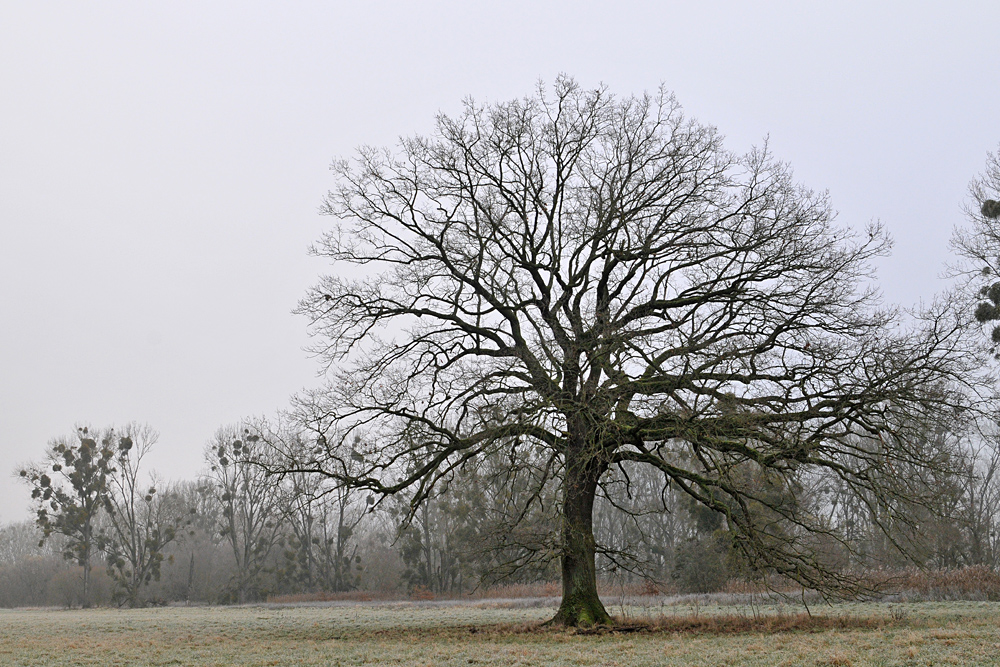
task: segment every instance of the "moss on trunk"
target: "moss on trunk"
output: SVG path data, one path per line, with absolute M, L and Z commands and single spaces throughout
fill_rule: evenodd
M 558 612 L 550 623 L 571 626 L 589 626 L 613 623 L 611 619 L 598 596 L 595 565 L 596 545 L 593 530 L 593 508 L 598 482 L 603 469 L 593 461 L 568 461 L 564 492 L 563 521 L 562 568 L 563 597 Z

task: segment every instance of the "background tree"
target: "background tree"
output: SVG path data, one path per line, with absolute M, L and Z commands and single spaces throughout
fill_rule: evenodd
M 0 565 L 5 566 L 13 565 L 33 557 L 48 555 L 47 546 L 38 544 L 44 536 L 35 522 L 29 521 L 23 521 L 8 524 L 0 527 Z
M 1000 153 L 989 153 L 985 171 L 970 182 L 969 188 L 971 201 L 965 212 L 972 224 L 971 229 L 957 229 L 952 239 L 953 249 L 962 257 L 962 262 L 953 268 L 955 274 L 965 277 L 970 283 L 976 321 L 990 327 L 994 355 L 1000 345 L 1000 325 L 991 324 L 1000 320 L 1000 201 Z
M 278 546 L 283 548 L 284 561 L 279 568 L 279 580 L 284 587 L 296 592 L 311 592 L 322 589 L 324 562 L 320 556 L 326 544 L 326 509 L 320 490 L 324 481 L 319 477 L 302 473 L 292 473 L 282 480 L 288 491 L 287 523 L 291 529 L 290 533 L 279 537 Z
M 142 469 L 142 461 L 158 439 L 158 433 L 147 425 L 130 423 L 118 432 L 109 434 L 114 453 L 113 458 L 114 468 L 107 478 L 107 491 L 104 506 L 106 513 L 105 529 L 100 532 L 98 543 L 106 558 L 109 573 L 117 585 L 116 598 L 131 607 L 141 606 L 141 590 L 152 580 L 158 580 L 165 547 L 176 538 L 179 524 L 188 518 L 163 501 L 163 494 L 158 492 L 156 478 Z
M 303 477 L 315 486 L 328 489 L 326 499 L 332 504 L 339 523 L 350 517 L 348 536 L 359 526 L 378 532 L 380 524 L 387 520 L 395 527 L 391 536 L 393 547 L 405 566 L 403 578 L 409 590 L 426 593 L 459 593 L 505 581 L 528 582 L 551 581 L 554 574 L 551 565 L 557 547 L 552 535 L 558 519 L 554 510 L 558 489 L 551 475 L 552 457 L 522 450 L 513 441 L 509 450 L 482 455 L 474 464 L 451 470 L 435 487 L 433 497 L 421 500 L 418 495 L 401 493 L 391 502 L 382 505 L 370 491 L 339 483 L 331 487 L 325 475 L 308 472 L 285 472 L 285 479 Z M 290 417 L 306 429 L 290 446 L 287 439 L 270 438 L 285 466 L 323 454 L 338 437 L 323 408 L 325 398 L 321 393 L 300 396 L 298 411 Z M 367 464 L 365 441 L 356 434 L 342 460 L 345 475 L 361 475 Z M 421 456 L 414 455 L 404 464 L 412 468 L 421 465 Z M 355 551 L 360 545 L 358 540 L 351 540 Z M 350 566 L 350 556 L 343 561 Z
M 215 487 L 206 479 L 170 483 L 162 494 L 160 511 L 165 511 L 171 517 L 185 516 L 180 536 L 165 547 L 166 558 L 163 564 L 160 584 L 151 586 L 158 596 L 166 600 L 219 602 L 223 599 L 222 592 L 233 574 L 225 568 L 228 542 L 221 537 L 222 510 Z
M 40 606 L 51 603 L 48 594 L 50 581 L 58 574 L 66 569 L 66 562 L 52 540 L 44 544 L 42 531 L 35 522 L 29 520 L 0 527 L 0 607 Z
M 301 303 L 331 369 L 331 383 L 321 408 L 341 438 L 291 466 L 385 495 L 410 489 L 414 509 L 465 463 L 492 453 L 543 451 L 560 488 L 558 542 L 564 596 L 554 621 L 573 625 L 611 621 L 596 592 L 594 503 L 611 467 L 627 462 L 652 466 L 683 494 L 722 517 L 722 526 L 745 564 L 824 590 L 857 590 L 858 580 L 823 565 L 804 536 L 832 530 L 789 498 L 798 478 L 817 467 L 832 470 L 854 491 L 895 498 L 915 491 L 903 483 L 887 484 L 880 470 L 904 464 L 919 469 L 948 462 L 924 460 L 907 430 L 963 408 L 965 396 L 953 386 L 978 365 L 963 349 L 960 322 L 938 309 L 915 331 L 907 332 L 897 311 L 880 307 L 869 260 L 887 251 L 888 242 L 877 224 L 858 236 L 834 222 L 828 199 L 794 183 L 789 169 L 761 148 L 739 156 L 726 151 L 716 130 L 685 118 L 669 93 L 619 99 L 560 77 L 553 92 L 489 106 L 468 102 L 459 117 L 439 116 L 432 136 L 403 139 L 396 151 L 363 147 L 355 160 L 334 162 L 336 182 L 324 209 L 338 221 L 315 248 L 339 273 L 323 278 Z M 363 434 L 365 468 L 356 475 L 343 465 L 355 434 Z
M 83 589 L 82 606 L 90 606 L 90 588 L 92 561 L 97 544 L 96 519 L 107 498 L 107 480 L 114 470 L 114 457 L 117 446 L 112 432 L 91 432 L 88 427 L 80 427 L 73 438 L 59 438 L 49 443 L 44 463 L 31 465 L 20 469 L 18 474 L 32 487 L 31 496 L 36 505 L 36 522 L 43 532 L 43 541 L 55 533 L 66 537 L 63 547 L 63 557 L 76 561 L 82 568 Z
M 220 506 L 220 521 L 219 532 L 230 548 L 236 566 L 232 586 L 233 598 L 240 603 L 261 597 L 264 593 L 261 578 L 272 550 L 279 538 L 285 499 L 282 487 L 276 478 L 269 477 L 264 444 L 258 434 L 239 426 L 220 429 L 204 453 L 209 466 L 207 478 Z
M 642 578 L 661 582 L 674 581 L 686 592 L 696 592 L 684 583 L 701 574 L 689 572 L 685 565 L 690 564 L 699 570 L 707 561 L 703 556 L 677 558 L 679 549 L 690 544 L 700 546 L 707 543 L 697 519 L 707 510 L 700 505 L 693 505 L 688 497 L 680 495 L 679 489 L 669 483 L 660 472 L 650 467 L 628 463 L 610 470 L 595 506 L 594 528 L 597 541 L 603 547 L 598 559 L 599 569 L 610 570 L 628 582 Z M 687 555 L 696 548 L 692 547 L 683 549 Z M 716 525 L 721 519 L 712 512 Z
M 969 443 L 964 468 L 959 481 L 963 491 L 963 502 L 958 512 L 959 525 L 967 531 L 964 562 L 971 565 L 985 565 L 995 570 L 1000 562 L 1000 450 L 997 433 L 989 433 L 981 439 L 975 438 Z
M 359 550 L 358 531 L 372 507 L 373 501 L 370 494 L 361 494 L 343 485 L 331 485 L 328 479 L 310 473 L 292 472 L 273 479 L 276 483 L 280 480 L 286 491 L 286 522 L 291 530 L 278 541 L 284 548 L 284 562 L 280 573 L 283 581 L 300 590 L 310 591 L 321 590 L 338 592 L 352 590 L 357 587 L 362 566 Z M 300 432 L 287 423 L 276 429 L 258 425 L 270 446 L 278 451 L 295 452 L 294 457 L 300 458 L 313 446 L 307 432 Z M 357 467 L 359 463 L 352 459 L 349 465 Z
M 549 582 L 558 577 L 559 534 L 559 485 L 553 474 L 555 467 L 551 453 L 539 448 L 531 450 L 511 441 L 505 451 L 494 450 L 461 467 L 449 485 L 437 488 L 440 495 L 449 497 L 452 511 L 461 521 L 461 528 L 454 533 L 463 539 L 457 548 L 473 568 L 480 587 L 505 581 L 523 583 Z

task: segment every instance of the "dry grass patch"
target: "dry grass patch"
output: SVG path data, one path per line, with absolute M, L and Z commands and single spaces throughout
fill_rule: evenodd
M 501 609 L 464 606 L 425 608 L 414 605 L 374 605 L 286 608 L 175 608 L 150 610 L 0 611 L 0 665 L 59 667 L 82 665 L 299 666 L 367 665 L 520 666 L 556 667 L 583 666 L 687 667 L 729 664 L 753 667 L 784 665 L 848 665 L 856 667 L 921 664 L 1000 665 L 1000 605 L 989 603 L 912 604 L 905 620 L 893 620 L 885 605 L 845 605 L 827 609 L 823 614 L 777 613 L 757 617 L 722 607 L 710 614 L 679 613 L 668 618 L 628 619 L 628 625 L 588 632 L 541 626 L 555 611 L 550 608 Z

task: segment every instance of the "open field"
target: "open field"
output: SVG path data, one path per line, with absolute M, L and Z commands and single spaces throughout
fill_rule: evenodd
M 672 605 L 658 608 L 615 608 L 633 621 L 646 614 L 654 615 L 658 630 L 589 634 L 535 627 L 553 614 L 553 608 L 492 601 L 473 604 L 343 604 L 286 607 L 270 605 L 222 608 L 195 607 L 136 610 L 0 610 L 0 665 L 463 665 L 855 665 L 1000 665 L 1000 603 L 972 602 L 840 605 L 813 610 L 813 621 L 796 609 L 767 607 L 763 611 L 742 607 Z

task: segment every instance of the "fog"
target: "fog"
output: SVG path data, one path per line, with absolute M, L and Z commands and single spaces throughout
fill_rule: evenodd
M 296 391 L 319 383 L 319 364 L 307 354 L 307 321 L 290 313 L 305 290 L 328 267 L 307 255 L 307 247 L 330 222 L 318 215 L 332 160 L 363 144 L 392 144 L 399 136 L 430 131 L 436 113 L 457 111 L 464 96 L 494 101 L 530 93 L 537 81 L 551 82 L 561 71 L 624 95 L 667 85 L 690 115 L 719 127 L 735 151 L 764 142 L 811 188 L 829 190 L 841 221 L 856 226 L 881 218 L 896 240 L 894 255 L 879 265 L 886 301 L 911 304 L 941 291 L 951 231 L 962 223 L 967 184 L 1000 140 L 999 4 L 841 3 L 820 7 L 789 2 L 753 3 L 556 2 L 462 3 L 5 3 L 0 8 L 0 453 L 0 522 L 28 517 L 28 493 L 11 474 L 17 464 L 42 456 L 46 441 L 81 426 L 147 422 L 162 432 L 152 463 L 165 478 L 192 478 L 201 466 L 202 447 L 218 427 L 244 416 L 272 414 Z

